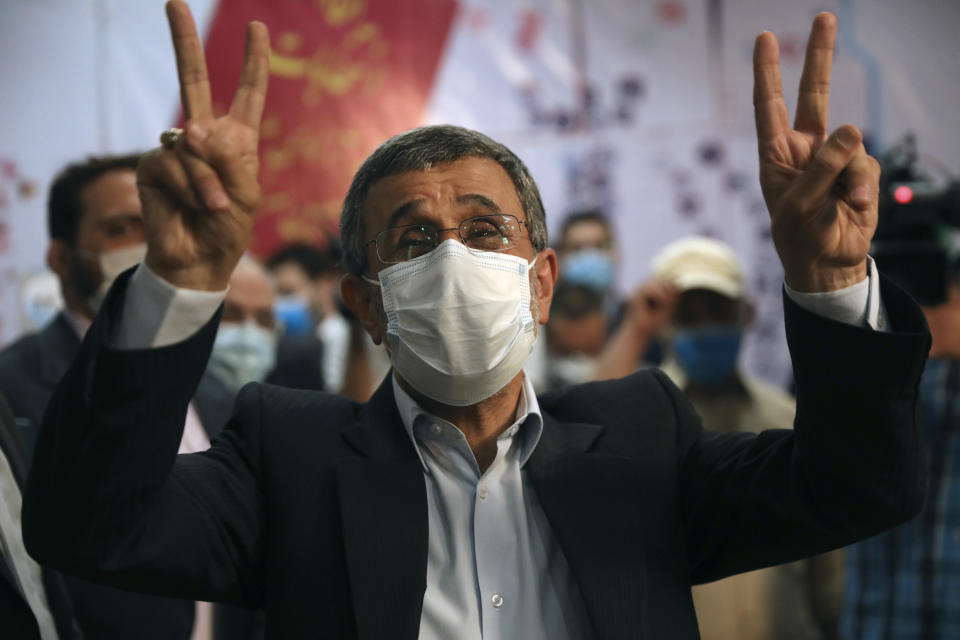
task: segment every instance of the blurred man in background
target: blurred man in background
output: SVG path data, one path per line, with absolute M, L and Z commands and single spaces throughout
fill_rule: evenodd
M 277 339 L 274 310 L 274 292 L 266 270 L 251 258 L 245 256 L 238 263 L 231 277 L 229 290 L 224 300 L 224 308 L 208 367 L 208 371 L 235 393 L 247 382 L 263 382 L 277 363 Z
M 229 289 L 224 300 L 224 308 L 207 371 L 225 385 L 232 395 L 249 382 L 264 382 L 302 389 L 323 390 L 325 386 L 321 365 L 323 352 L 321 343 L 311 335 L 285 335 L 280 332 L 276 317 L 276 298 L 274 284 L 267 270 L 252 257 L 244 256 L 238 263 L 231 276 Z M 228 414 L 223 416 L 223 423 L 228 418 Z
M 597 358 L 607 344 L 608 320 L 602 295 L 596 290 L 587 286 L 562 281 L 555 287 L 550 319 L 545 328 L 543 338 L 537 341 L 524 370 L 531 378 L 537 392 L 545 392 L 562 386 L 584 382 L 594 377 Z
M 303 350 L 321 352 L 321 367 L 325 390 L 363 401 L 368 398 L 389 367 L 383 350 L 370 342 L 340 300 L 340 280 L 343 274 L 339 241 L 329 237 L 324 248 L 303 244 L 292 244 L 281 248 L 267 260 L 266 265 L 274 280 L 277 298 L 275 308 L 280 330 L 287 336 L 298 338 Z M 285 380 L 270 380 L 282 384 L 291 384 Z M 286 360 L 281 352 L 281 364 Z
M 20 517 L 22 501 L 21 488 L 26 479 L 28 463 L 26 452 L 22 445 L 12 412 L 6 399 L 0 394 L 0 627 L 3 637 L 27 640 L 68 640 L 82 638 L 74 620 L 70 600 L 61 576 L 53 570 L 42 568 L 28 554 L 23 543 Z
M 661 334 L 667 346 L 663 370 L 686 394 L 702 417 L 706 428 L 724 433 L 739 431 L 757 433 L 770 428 L 792 429 L 796 406 L 792 397 L 780 389 L 742 373 L 737 366 L 744 334 L 754 313 L 745 295 L 742 269 L 732 248 L 719 241 L 703 237 L 688 237 L 669 244 L 652 261 L 653 280 L 642 287 L 630 304 L 619 336 L 613 339 L 611 356 L 597 366 L 598 379 L 626 375 L 646 349 L 646 342 Z M 842 553 L 836 552 L 798 562 L 735 576 L 692 589 L 701 635 L 706 640 L 758 640 L 836 637 L 843 582 Z
M 323 344 L 322 368 L 328 391 L 339 392 L 343 385 L 349 342 L 349 324 L 340 312 L 337 302 L 340 278 L 343 274 L 340 265 L 340 248 L 332 238 L 323 249 L 307 244 L 292 244 L 281 248 L 267 260 L 266 265 L 275 282 L 277 297 L 275 308 L 282 330 L 286 335 L 306 337 L 313 336 Z
M 877 263 L 920 302 L 933 337 L 929 356 L 920 383 L 920 427 L 929 460 L 929 476 L 924 510 L 911 522 L 847 548 L 846 588 L 841 630 L 845 640 L 884 640 L 888 638 L 934 640 L 960 637 L 960 272 L 954 250 L 947 247 L 948 231 L 937 221 L 922 242 L 917 242 L 918 233 L 889 251 L 878 250 Z M 904 211 L 899 222 L 922 220 L 915 212 Z M 891 220 L 900 212 L 880 210 Z M 905 239 L 902 228 L 892 233 Z
M 145 254 L 140 203 L 136 185 L 136 171 L 139 155 L 92 157 L 67 167 L 55 179 L 50 190 L 48 208 L 48 226 L 50 243 L 46 257 L 47 264 L 58 278 L 65 307 L 52 321 L 38 332 L 26 335 L 0 352 L 0 391 L 6 394 L 23 429 L 27 447 L 31 449 L 50 395 L 69 365 L 107 290 L 119 273 L 141 261 Z
M 617 267 L 617 257 L 614 231 L 610 219 L 601 211 L 594 208 L 572 212 L 564 219 L 556 246 L 558 262 L 560 269 L 560 281 L 590 288 L 602 297 L 609 327 L 613 328 L 619 323 L 622 303 L 615 290 Z
M 0 352 L 0 392 L 9 399 L 30 461 L 40 423 L 54 389 L 70 365 L 110 285 L 119 274 L 143 260 L 146 251 L 136 173 L 139 155 L 93 157 L 66 167 L 51 184 L 48 206 L 48 228 L 51 241 L 46 261 L 59 280 L 66 307 L 42 330 L 22 337 Z M 190 637 L 195 628 L 208 634 L 193 637 L 209 638 L 211 621 L 209 608 L 196 609 L 194 602 L 133 593 L 67 577 L 67 586 L 74 603 L 75 615 L 86 638 L 154 638 L 161 640 Z M 208 449 L 210 436 L 223 428 L 234 398 L 213 376 L 204 375 L 188 408 L 180 451 L 186 453 Z M 136 321 L 153 326 L 158 321 L 153 309 L 139 309 Z
M 795 401 L 785 391 L 743 373 L 738 366 L 744 335 L 753 318 L 753 307 L 745 295 L 742 269 L 734 251 L 721 241 L 703 237 L 688 237 L 669 244 L 652 261 L 653 278 L 672 285 L 675 296 L 662 298 L 673 312 L 660 316 L 670 321 L 665 335 L 666 355 L 662 368 L 680 388 L 685 390 L 705 419 L 707 427 L 715 430 L 757 432 L 767 428 L 791 428 L 795 412 Z
M 560 276 L 555 290 L 550 319 L 545 328 L 545 339 L 538 340 L 524 369 L 538 393 L 568 385 L 581 383 L 594 378 L 598 360 L 602 361 L 610 334 L 621 321 L 623 306 L 614 289 L 616 276 L 615 236 L 609 220 L 603 212 L 594 208 L 572 212 L 564 219 L 555 248 L 557 255 Z

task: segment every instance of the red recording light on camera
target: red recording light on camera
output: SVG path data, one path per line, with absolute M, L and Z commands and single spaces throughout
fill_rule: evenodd
M 897 203 L 906 204 L 912 201 L 914 194 L 913 190 L 909 186 L 901 185 L 894 190 L 894 199 Z

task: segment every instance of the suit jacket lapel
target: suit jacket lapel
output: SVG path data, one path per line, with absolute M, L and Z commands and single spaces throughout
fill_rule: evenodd
M 544 427 L 542 437 L 528 464 L 528 471 L 541 504 L 578 584 L 598 640 L 645 637 L 642 631 L 646 615 L 643 609 L 646 572 L 644 568 L 641 511 L 642 507 L 641 482 L 633 461 L 621 456 L 588 453 L 589 448 L 602 435 L 603 427 L 589 424 L 562 423 L 543 412 Z
M 43 354 L 40 360 L 40 376 L 44 383 L 52 387 L 57 385 L 66 372 L 79 349 L 81 342 L 66 316 L 61 311 L 52 322 L 42 329 L 39 335 L 39 345 Z
M 368 404 L 363 407 L 357 424 L 346 429 L 342 436 L 364 457 L 347 459 L 338 466 L 337 473 L 346 560 L 359 638 L 372 640 L 387 637 L 413 640 L 417 638 L 426 583 L 427 538 L 428 532 L 426 492 L 421 464 L 403 426 L 393 396 L 391 379 L 389 375 Z

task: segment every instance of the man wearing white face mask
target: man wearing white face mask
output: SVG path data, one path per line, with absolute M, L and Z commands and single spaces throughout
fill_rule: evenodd
M 15 415 L 21 423 L 28 422 L 25 435 L 30 450 L 50 396 L 73 358 L 109 287 L 120 273 L 140 262 L 146 253 L 142 225 L 142 215 L 136 185 L 136 169 L 140 154 L 120 156 L 92 157 L 85 161 L 69 165 L 56 177 L 50 188 L 48 207 L 48 226 L 50 242 L 46 257 L 48 266 L 57 275 L 65 307 L 52 321 L 38 332 L 23 337 L 0 352 L 0 391 L 9 398 Z
M 136 183 L 136 170 L 140 154 L 95 157 L 64 167 L 50 187 L 48 206 L 48 226 L 50 241 L 46 262 L 59 279 L 65 308 L 42 330 L 22 337 L 0 352 L 0 392 L 9 399 L 28 453 L 32 454 L 43 415 L 56 386 L 73 361 L 106 293 L 119 274 L 141 262 L 146 252 L 141 205 Z M 136 594 L 70 578 L 66 585 L 73 599 L 77 619 L 86 637 L 189 638 L 195 626 L 194 602 Z M 209 446 L 209 435 L 221 429 L 229 415 L 232 396 L 209 375 L 204 375 L 187 409 L 181 451 L 199 451 Z
M 231 423 L 207 453 L 176 457 L 179 418 L 209 355 L 228 277 L 250 238 L 260 195 L 257 179 L 257 134 L 269 73 L 269 36 L 260 22 L 248 26 L 243 76 L 228 115 L 214 117 L 200 41 L 186 5 L 176 0 L 167 5 L 188 117 L 184 132 L 170 131 L 139 168 L 151 245 L 145 263 L 113 287 L 83 350 L 86 359 L 68 375 L 41 436 L 24 503 L 24 537 L 29 551 L 51 565 L 139 589 L 232 601 L 266 609 L 267 637 L 392 639 L 569 638 L 697 638 L 690 584 L 810 555 L 906 520 L 922 506 L 924 468 L 913 416 L 916 385 L 929 341 L 919 309 L 901 292 L 881 282 L 866 253 L 876 220 L 878 169 L 862 148 L 858 129 L 847 126 L 826 138 L 826 84 L 836 26 L 833 16 L 821 13 L 813 24 L 796 130 L 791 129 L 780 91 L 775 37 L 766 32 L 756 41 L 757 115 L 762 183 L 787 277 L 786 317 L 799 389 L 796 429 L 755 434 L 706 434 L 690 404 L 662 373 L 650 371 L 537 397 L 522 370 L 541 322 L 547 322 L 558 262 L 547 244 L 544 208 L 529 171 L 511 150 L 479 133 L 448 125 L 418 128 L 387 140 L 360 166 L 344 201 L 340 226 L 348 274 L 341 285 L 345 300 L 373 339 L 389 346 L 393 370 L 367 404 L 321 393 L 250 384 L 239 395 Z M 150 330 L 130 320 L 160 287 L 170 304 Z M 90 472 L 109 460 L 111 473 Z

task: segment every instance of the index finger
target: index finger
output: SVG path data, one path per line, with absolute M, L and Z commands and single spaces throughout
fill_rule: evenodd
M 798 104 L 795 119 L 795 129 L 824 136 L 827 132 L 829 90 L 833 51 L 836 34 L 836 19 L 832 14 L 824 12 L 819 14 L 814 20 L 807 46 L 803 70 L 800 82 Z
M 182 104 L 186 121 L 196 118 L 212 117 L 212 104 L 210 87 L 203 50 L 189 6 L 180 0 L 171 0 L 165 5 L 176 57 Z
M 756 37 L 753 57 L 754 75 L 754 90 L 753 97 L 758 141 L 761 145 L 789 131 L 789 118 L 783 97 L 777 38 L 767 30 Z
M 258 130 L 265 103 L 269 72 L 269 55 L 270 51 L 269 36 L 266 26 L 260 22 L 254 21 L 249 24 L 247 28 L 243 67 L 237 90 L 230 108 L 229 115 Z

